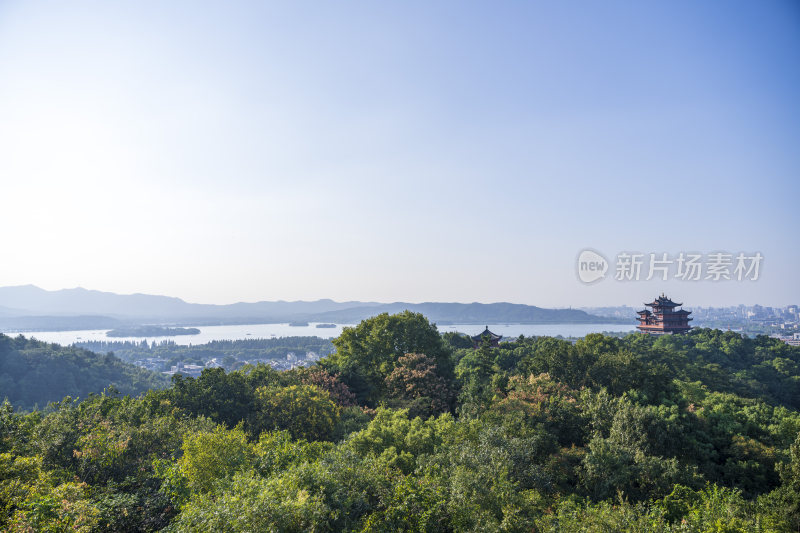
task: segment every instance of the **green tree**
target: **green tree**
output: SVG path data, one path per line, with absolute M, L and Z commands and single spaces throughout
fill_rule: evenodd
M 182 448 L 183 454 L 176 464 L 177 468 L 167 473 L 174 477 L 180 476 L 185 482 L 185 487 L 192 493 L 204 493 L 211 492 L 219 481 L 232 478 L 237 472 L 250 470 L 255 464 L 257 456 L 254 447 L 248 442 L 246 433 L 239 427 L 229 430 L 220 425 L 210 431 L 200 431 L 191 433 L 186 436 Z M 177 486 L 181 480 L 172 479 L 173 486 Z
M 459 361 L 455 369 L 455 373 L 460 390 L 459 397 L 459 415 L 467 417 L 475 417 L 490 403 L 494 393 L 493 380 L 496 368 L 494 363 L 496 348 L 492 348 L 488 338 L 484 338 L 479 348 L 468 351 Z
M 401 408 L 407 408 L 411 417 L 419 416 L 426 417 L 449 411 L 452 398 L 452 394 L 446 380 L 439 375 L 435 360 L 423 354 L 406 354 L 398 359 L 398 365 L 386 378 L 386 388 L 392 405 Z
M 363 321 L 355 327 L 345 328 L 341 335 L 333 341 L 337 351 L 326 359 L 322 364 L 340 373 L 342 379 L 356 395 L 358 401 L 374 407 L 385 397 L 385 379 L 396 367 L 400 358 L 407 353 L 424 353 L 435 361 L 438 371 L 448 382 L 451 378 L 452 372 L 449 352 L 435 326 L 428 321 L 422 314 L 406 311 L 393 315 L 384 313 Z
M 218 494 L 197 494 L 187 503 L 170 529 L 177 532 L 215 531 L 235 533 L 247 533 L 259 531 L 302 532 L 315 532 L 330 531 L 328 526 L 329 510 L 320 495 L 312 494 L 292 483 L 286 483 L 280 478 L 266 479 L 247 473 L 239 473 L 221 487 Z
M 184 409 L 196 416 L 202 415 L 210 418 L 231 428 L 235 426 L 254 410 L 254 389 L 246 373 L 242 372 L 233 372 L 227 373 L 221 368 L 208 368 L 203 370 L 199 378 L 184 377 L 179 374 L 173 375 L 173 386 L 170 391 L 170 398 L 174 405 Z
M 256 434 L 266 430 L 281 429 L 288 430 L 294 437 L 309 440 L 328 440 L 332 438 L 333 432 L 339 418 L 341 408 L 333 402 L 329 393 L 308 385 L 293 385 L 285 387 L 261 387 L 256 390 L 257 410 L 253 418 L 252 429 Z

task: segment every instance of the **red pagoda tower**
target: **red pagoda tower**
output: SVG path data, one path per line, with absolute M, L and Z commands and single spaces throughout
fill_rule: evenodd
M 648 307 L 652 308 L 652 312 L 646 309 L 638 312 L 638 319 L 640 323 L 637 327 L 640 332 L 649 334 L 684 333 L 690 331 L 689 321 L 693 319 L 688 316 L 692 313 L 681 309 L 677 310 L 674 308 L 682 306 L 682 303 L 676 303 L 662 293 L 662 295 L 652 302 L 643 304 Z

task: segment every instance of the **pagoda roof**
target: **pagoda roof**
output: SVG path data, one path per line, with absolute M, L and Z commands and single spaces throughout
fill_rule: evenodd
M 484 331 L 476 336 L 472 336 L 471 339 L 477 342 L 482 340 L 484 336 L 489 336 L 490 340 L 495 341 L 499 341 L 503 336 L 495 334 L 489 330 L 487 325 Z
M 646 309 L 644 310 L 638 311 L 637 314 L 642 315 L 649 315 L 653 314 L 648 310 Z
M 656 298 L 653 302 L 649 303 L 645 303 L 644 305 L 650 307 L 675 307 L 683 305 L 682 303 L 678 303 L 674 302 L 668 297 L 666 297 L 662 292 L 662 295 Z

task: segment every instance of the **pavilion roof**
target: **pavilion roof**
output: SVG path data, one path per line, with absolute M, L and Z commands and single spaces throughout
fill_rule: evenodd
M 644 305 L 650 307 L 675 307 L 683 305 L 682 303 L 678 303 L 674 302 L 668 297 L 663 294 L 656 298 L 653 302 L 649 303 L 645 303 Z
M 484 336 L 489 336 L 490 340 L 495 341 L 495 340 L 499 341 L 503 336 L 495 334 L 489 330 L 487 325 L 483 332 L 475 336 L 470 337 L 472 340 L 478 342 L 482 340 Z

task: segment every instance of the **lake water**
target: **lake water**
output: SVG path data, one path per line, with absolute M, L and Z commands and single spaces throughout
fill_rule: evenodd
M 180 345 L 194 345 L 207 343 L 216 340 L 229 340 L 297 336 L 315 336 L 325 338 L 331 338 L 339 336 L 344 328 L 353 324 L 337 324 L 335 328 L 316 328 L 314 323 L 301 327 L 292 327 L 287 323 L 275 324 L 196 326 L 201 332 L 196 335 L 187 335 L 152 337 L 106 337 L 106 330 L 19 332 L 28 337 L 36 338 L 42 341 L 67 345 L 77 342 L 96 341 L 155 341 L 170 340 Z M 520 324 L 502 324 L 488 325 L 491 331 L 504 337 L 533 336 L 550 336 L 581 337 L 590 333 L 609 332 L 635 332 L 635 325 L 602 324 L 544 324 L 540 325 Z M 486 325 L 441 325 L 437 327 L 440 332 L 456 331 L 472 335 L 480 334 Z M 7 332 L 6 335 L 16 336 L 18 332 Z

